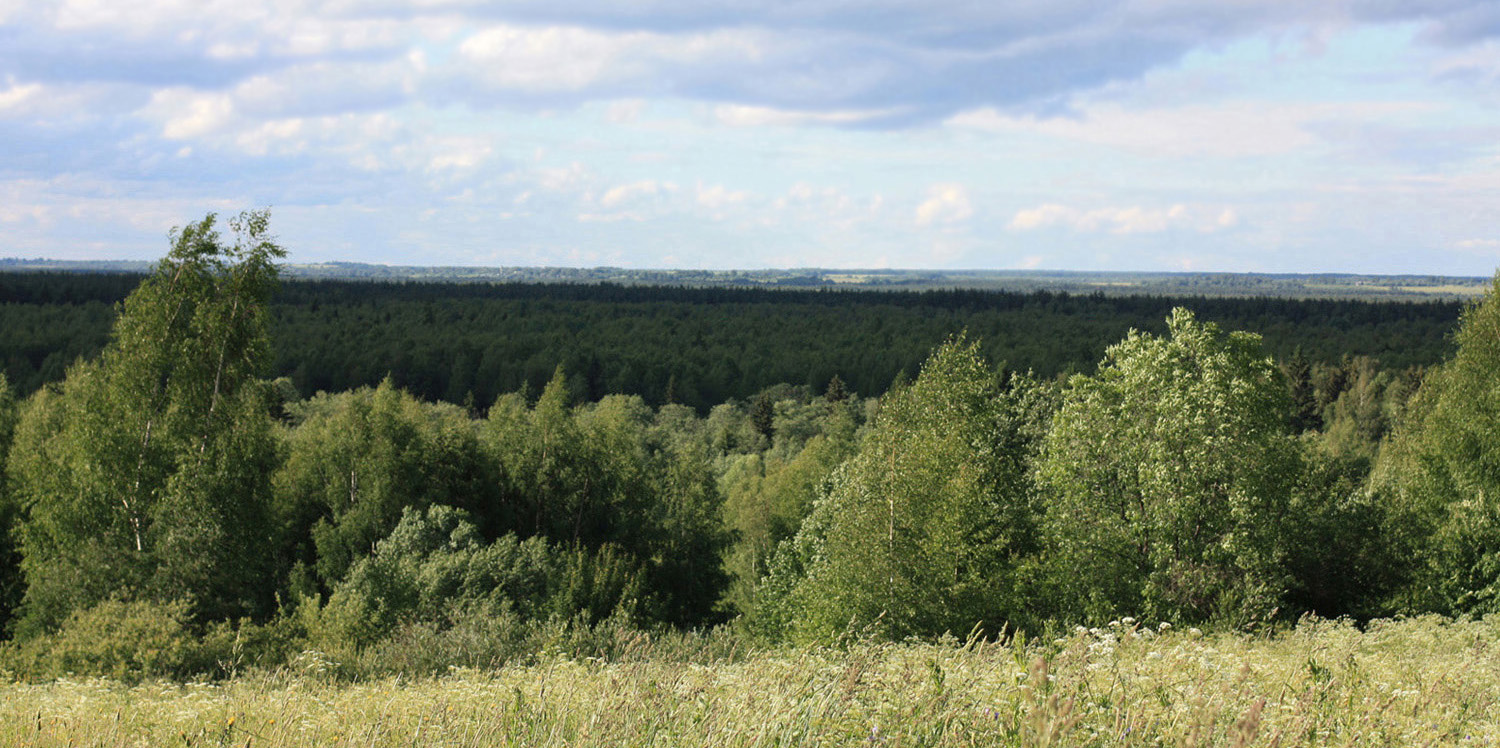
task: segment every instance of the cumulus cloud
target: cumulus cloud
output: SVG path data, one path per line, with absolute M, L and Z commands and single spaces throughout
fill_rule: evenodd
M 71 0 L 11 7 L 3 15 L 10 33 L 0 53 L 0 67 L 30 82 L 86 78 L 150 85 L 220 89 L 294 65 L 349 63 L 385 81 L 380 68 L 404 60 L 421 68 L 422 79 L 403 94 L 414 99 L 485 101 L 497 92 L 610 99 L 667 94 L 747 108 L 723 110 L 727 119 L 860 124 L 874 112 L 900 113 L 877 120 L 894 124 L 931 120 L 986 107 L 1022 110 L 1172 63 L 1190 50 L 1260 34 L 1341 26 L 1361 21 L 1421 23 L 1428 43 L 1457 48 L 1497 37 L 1500 13 L 1478 0 L 1435 0 L 1407 3 L 1174 2 L 1057 0 L 999 3 L 899 0 L 882 3 L 879 11 L 832 0 L 746 4 L 728 1 L 655 0 L 647 3 L 520 0 L 500 6 L 453 2 L 354 2 L 335 5 L 293 0 L 272 6 L 251 2 L 201 4 L 175 0 L 112 4 Z M 330 72 L 312 70 L 300 82 L 312 86 Z
M 183 87 L 175 87 L 157 91 L 152 96 L 150 102 L 142 113 L 161 122 L 161 136 L 174 141 L 214 134 L 231 125 L 235 120 L 234 102 L 227 93 L 206 93 Z
M 118 3 L 66 0 L 12 5 L 3 12 L 6 44 L 0 46 L 0 69 L 26 85 L 85 80 L 220 92 L 258 80 L 262 106 L 281 106 L 281 116 L 331 113 L 327 107 L 391 106 L 406 102 L 525 106 L 666 96 L 710 102 L 724 123 L 898 127 L 964 115 L 970 123 L 1049 110 L 1069 96 L 1171 65 L 1191 51 L 1257 35 L 1337 28 L 1360 22 L 1420 24 L 1426 42 L 1459 51 L 1500 37 L 1500 12 L 1480 0 L 1424 0 L 1400 4 L 1363 0 L 1344 3 L 1186 2 L 1057 0 L 996 3 L 892 0 L 872 9 L 833 0 L 778 0 L 750 5 L 730 0 L 652 0 L 647 3 L 521 0 L 500 5 L 421 0 L 329 4 L 295 0 L 274 4 L 169 0 Z M 1255 116 L 1181 111 L 1190 129 L 1255 128 Z M 1264 134 L 1274 143 L 1300 137 L 1276 120 Z M 1151 123 L 1123 121 L 1126 131 L 1150 141 Z M 1438 73 L 1460 71 L 1482 64 L 1457 58 Z M 243 89 L 235 97 L 247 105 L 255 91 Z
M 1252 180 L 1262 192 L 1305 189 L 1298 201 L 1330 184 L 1387 193 L 1403 182 L 1382 169 L 1413 169 L 1443 179 L 1451 216 L 1483 216 L 1494 198 L 1490 115 L 1402 101 L 1358 101 L 1321 95 L 1340 78 L 1390 76 L 1391 69 L 1367 58 L 1309 83 L 1304 96 L 1277 98 L 1287 87 L 1152 99 L 1136 90 L 1144 79 L 1205 64 L 1233 65 L 1244 40 L 1337 40 L 1375 23 L 1388 44 L 1416 49 L 1394 88 L 1419 100 L 1432 80 L 1483 99 L 1500 77 L 1500 14 L 1488 0 L 1344 0 L 1328 3 L 1269 0 L 1023 0 L 988 4 L 956 0 L 883 0 L 874 6 L 835 0 L 506 0 L 209 1 L 172 0 L 0 2 L 0 138 L 11 146 L 3 184 L 80 172 L 122 195 L 161 190 L 182 206 L 240 199 L 352 211 L 378 200 L 390 228 L 403 216 L 449 216 L 457 203 L 519 219 L 498 234 L 525 246 L 600 241 L 601 232 L 564 235 L 580 215 L 630 231 L 633 220 L 666 216 L 741 237 L 752 224 L 778 247 L 879 239 L 884 254 L 931 244 L 950 258 L 968 234 L 1009 224 L 1011 242 L 1044 241 L 1047 228 L 1110 236 L 1222 231 L 1239 223 L 1236 179 Z M 1026 210 L 991 217 L 974 195 L 1029 194 Z M 37 208 L 7 207 L 15 225 L 39 226 L 38 217 L 63 215 L 50 203 Z M 1258 159 L 1162 174 L 1165 160 Z M 1475 218 L 1444 236 L 1484 236 L 1492 228 Z M 990 179 L 979 161 L 1004 158 L 1006 173 Z M 90 192 L 77 203 L 96 207 L 104 198 Z
M 952 224 L 969 219 L 973 214 L 973 209 L 965 187 L 960 184 L 949 183 L 934 185 L 928 190 L 928 198 L 917 207 L 915 213 L 915 221 L 918 226 L 926 226 L 934 224 Z

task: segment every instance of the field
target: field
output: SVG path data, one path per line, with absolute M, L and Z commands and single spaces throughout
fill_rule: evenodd
M 835 287 L 844 289 L 918 291 L 956 289 L 1022 292 L 1045 291 L 1089 294 L 1304 298 L 1329 299 L 1398 300 L 1476 299 L 1487 290 L 1489 278 L 1478 277 L 1336 274 L 1007 270 L 822 269 L 818 268 L 731 270 L 642 269 L 611 267 L 456 267 L 400 266 L 336 262 L 328 263 L 287 263 L 282 272 L 289 279 L 485 283 L 560 283 L 686 286 L 704 288 L 800 288 Z M 0 272 L 149 273 L 152 265 L 144 261 L 73 261 L 0 258 Z
M 292 667 L 211 683 L 125 685 L 105 680 L 66 680 L 34 685 L 12 682 L 0 686 L 0 744 L 15 746 L 133 746 L 188 745 L 279 746 L 765 746 L 778 745 L 1003 746 L 1494 745 L 1500 735 L 1500 621 L 1454 623 L 1427 617 L 1400 621 L 1376 621 L 1361 631 L 1349 623 L 1307 620 L 1282 634 L 1230 634 L 1141 626 L 1128 621 L 1024 644 L 961 643 L 854 644 L 845 648 L 751 651 L 707 661 L 686 661 L 647 642 L 612 662 L 551 655 L 534 664 L 488 671 L 455 670 L 440 678 L 347 682 L 330 677 L 326 660 L 307 652 Z

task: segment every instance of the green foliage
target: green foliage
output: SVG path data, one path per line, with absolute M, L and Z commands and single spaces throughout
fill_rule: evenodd
M 379 387 L 334 395 L 323 394 L 290 407 L 295 424 L 284 436 L 286 456 L 274 478 L 277 511 L 283 527 L 283 558 L 294 559 L 314 570 L 325 590 L 343 578 L 348 569 L 394 528 L 405 510 L 443 504 L 485 513 L 495 525 L 508 527 L 495 474 L 480 447 L 478 429 L 462 409 L 452 405 L 423 403 L 386 380 Z
M 1366 457 L 1331 454 L 1318 434 L 1303 434 L 1305 467 L 1288 505 L 1283 544 L 1286 549 L 1286 568 L 1292 579 L 1282 608 L 1294 614 L 1311 613 L 1328 617 L 1349 616 L 1362 620 L 1389 614 L 1388 597 L 1400 584 L 1408 561 L 1383 529 L 1390 520 L 1388 506 L 1372 495 L 1366 485 L 1369 467 Z
M 19 414 L 17 401 L 6 376 L 0 372 L 0 632 L 6 628 L 24 593 L 24 583 L 19 566 L 20 556 L 15 544 L 15 537 L 18 509 L 11 497 L 5 465 L 12 443 Z
M 559 616 L 565 619 L 578 615 L 601 619 L 611 613 L 629 607 L 641 595 L 639 571 L 610 547 L 595 553 L 555 548 L 538 536 L 523 541 L 511 534 L 486 544 L 466 513 L 440 504 L 423 511 L 408 509 L 390 535 L 378 543 L 373 554 L 357 562 L 335 589 L 312 627 L 314 641 L 325 647 L 349 646 L 361 648 L 379 641 L 403 625 L 422 623 L 444 630 L 460 622 L 486 618 L 530 620 Z
M 183 677 L 212 668 L 189 628 L 189 612 L 186 603 L 168 603 L 105 601 L 91 608 L 74 611 L 55 635 L 35 638 L 20 645 L 13 645 L 4 652 L 7 668 L 23 676 L 32 678 L 55 677 L 69 673 L 101 675 L 134 683 L 144 678 Z
M 1109 350 L 1096 375 L 1071 378 L 1036 465 L 1036 475 L 1047 502 L 1045 527 L 1058 617 L 1097 619 L 1131 615 L 1164 620 L 1245 622 L 1263 616 L 1279 604 L 1287 585 L 1282 534 L 1287 522 L 1288 503 L 1301 470 L 1298 444 L 1286 433 L 1287 392 L 1272 362 L 1263 354 L 1258 336 L 1224 332 L 1178 309 L 1168 321 L 1168 338 L 1136 333 Z
M 762 392 L 755 399 L 750 412 L 751 421 L 756 431 L 768 440 L 772 439 L 774 434 L 774 400 L 769 392 Z
M 751 625 L 773 635 L 783 624 L 799 640 L 827 640 L 851 628 L 873 627 L 892 637 L 970 630 L 981 621 L 993 631 L 1025 617 L 1026 604 L 1019 594 L 1021 562 L 1035 547 L 1034 511 L 1026 465 L 1037 411 L 1029 407 L 1037 398 L 1036 387 L 1019 378 L 1004 389 L 973 343 L 960 338 L 936 350 L 912 385 L 887 395 L 875 425 L 852 458 L 834 474 L 829 490 L 793 541 L 782 544 L 765 587 L 765 609 Z
M 1500 279 L 1498 275 L 1486 299 L 1465 311 L 1456 338 L 1459 347 L 1453 358 L 1427 377 L 1395 433 L 1381 452 L 1374 479 L 1376 492 L 1388 506 L 1392 518 L 1385 529 L 1393 542 L 1409 552 L 1410 576 L 1396 603 L 1398 609 L 1482 613 L 1500 612 L 1500 376 Z
M 267 383 L 269 295 L 281 250 L 267 239 L 263 212 L 240 217 L 232 247 L 219 240 L 212 217 L 174 234 L 172 253 L 125 303 L 106 349 L 19 404 L 0 375 L 0 530 L 0 618 L 20 603 L 5 663 L 38 678 L 71 670 L 134 678 L 228 671 L 244 661 L 279 662 L 306 647 L 293 666 L 356 674 L 441 671 L 444 661 L 484 667 L 558 652 L 620 652 L 634 647 L 639 627 L 703 627 L 742 613 L 740 630 L 776 640 L 925 636 L 1126 617 L 1238 625 L 1267 619 L 1275 609 L 1368 617 L 1399 611 L 1496 612 L 1500 607 L 1500 423 L 1500 314 L 1493 299 L 1465 313 L 1457 356 L 1414 392 L 1422 370 L 1385 370 L 1370 356 L 1294 355 L 1278 372 L 1254 334 L 1228 332 L 1174 309 L 1162 336 L 1134 332 L 1109 350 L 1096 372 L 1056 386 L 991 368 L 978 341 L 950 339 L 909 379 L 927 337 L 964 319 L 1001 330 L 986 343 L 1053 373 L 1075 369 L 1123 322 L 1163 301 L 957 292 L 869 297 L 688 290 L 309 286 L 274 315 L 281 324 L 324 313 L 333 322 L 300 334 L 357 348 L 357 364 L 335 349 L 298 357 L 290 377 Z M 1202 307 L 1262 322 L 1324 314 L 1335 328 L 1397 330 L 1382 356 L 1440 316 L 1429 308 L 1216 300 Z M 376 386 L 300 399 L 295 386 L 359 381 L 374 368 L 389 374 Z M 506 345 L 455 339 L 471 323 L 506 335 Z M 1106 304 L 1102 322 L 1068 328 L 1047 315 L 1076 317 Z M 750 344 L 756 324 L 778 329 L 771 353 Z M 420 345 L 388 349 L 415 330 L 438 331 Z M 861 400 L 845 381 L 870 391 L 892 381 L 883 399 Z M 36 285 L 65 299 L 87 285 Z M 464 400 L 463 406 L 422 401 L 423 394 Z
M 1317 429 L 1321 424 L 1321 419 L 1317 411 L 1316 391 L 1312 381 L 1312 367 L 1299 346 L 1295 351 L 1292 357 L 1282 368 L 1287 381 L 1291 408 L 1289 419 L 1292 433 L 1298 434 Z
M 1330 386 L 1338 386 L 1338 390 L 1324 393 L 1329 401 L 1323 412 L 1322 448 L 1330 454 L 1360 460 L 1367 466 L 1373 463 L 1382 442 L 1406 405 L 1415 387 L 1412 378 L 1381 370 L 1373 358 L 1361 357 L 1346 357 L 1336 372 L 1328 377 Z
M 269 359 L 264 306 L 277 278 L 274 261 L 285 254 L 269 237 L 266 212 L 250 212 L 230 221 L 236 241 L 223 244 L 211 215 L 172 234 L 172 250 L 124 304 L 110 343 L 97 360 L 75 364 L 57 392 L 38 396 L 26 407 L 9 460 L 11 483 L 21 514 L 20 535 L 27 589 L 19 631 L 32 634 L 60 625 L 70 613 L 115 596 L 163 601 L 190 599 L 203 620 L 266 611 L 268 604 L 269 525 L 265 513 L 274 451 L 264 390 L 257 380 Z
M 787 415 L 796 414 L 796 423 L 781 422 L 775 447 L 763 453 L 742 454 L 729 461 L 718 482 L 724 497 L 724 521 L 736 540 L 725 556 L 725 567 L 733 580 L 724 601 L 728 607 L 741 613 L 754 616 L 758 583 L 768 573 L 770 561 L 779 544 L 793 536 L 811 511 L 816 499 L 825 493 L 834 470 L 854 453 L 857 442 L 856 418 L 863 416 L 858 403 L 842 398 L 836 401 L 823 400 L 801 409 L 792 401 L 778 402 L 778 410 Z M 792 438 L 811 425 L 813 434 L 799 444 Z M 808 410 L 816 412 L 816 417 L 809 418 Z
M 492 408 L 484 428 L 484 444 L 506 482 L 505 495 L 516 497 L 518 512 L 515 530 L 523 535 L 539 535 L 563 546 L 600 552 L 588 563 L 602 563 L 617 554 L 642 565 L 646 594 L 639 613 L 654 619 L 687 625 L 711 621 L 726 578 L 720 566 L 720 552 L 728 541 L 719 512 L 720 500 L 706 450 L 694 439 L 674 438 L 652 423 L 652 411 L 637 397 L 610 396 L 591 406 L 570 407 L 566 376 L 559 370 L 531 409 L 519 395 L 502 397 Z M 662 414 L 689 418 L 692 412 L 666 406 Z
M 584 284 L 331 282 L 295 280 L 286 284 L 272 308 L 272 333 L 277 342 L 274 374 L 290 377 L 302 392 L 345 391 L 378 384 L 385 376 L 422 399 L 460 403 L 471 390 L 480 407 L 524 386 L 538 393 L 559 364 L 573 374 L 572 394 L 594 401 L 608 394 L 633 394 L 660 405 L 675 378 L 674 400 L 702 413 L 731 399 L 746 400 L 779 383 L 805 384 L 820 393 L 835 374 L 854 392 L 880 394 L 900 370 L 910 374 L 951 331 L 966 328 L 983 341 L 987 356 L 1044 377 L 1091 370 L 1106 348 L 1132 328 L 1157 332 L 1170 308 L 1186 305 L 1225 328 L 1264 333 L 1268 350 L 1284 360 L 1299 346 L 1315 367 L 1338 363 L 1344 354 L 1378 356 L 1391 371 L 1438 363 L 1450 350 L 1447 334 L 1459 316 L 1461 304 L 1202 297 L 1242 278 L 1217 278 L 1208 286 L 1178 286 L 1175 297 L 947 290 L 923 293 L 680 288 Z M 0 315 L 0 364 L 20 394 L 61 378 L 70 362 L 100 351 L 113 318 L 111 306 L 136 285 L 139 276 L 0 272 Z
M 56 632 L 0 645 L 0 668 L 31 682 L 73 675 L 106 677 L 130 683 L 159 678 L 184 679 L 208 675 L 229 677 L 246 668 L 281 664 L 296 645 L 291 628 L 284 626 L 261 626 L 242 620 L 236 623 L 219 622 L 203 627 L 192 623 L 192 606 L 184 601 L 166 602 L 106 600 L 92 607 L 73 611 Z

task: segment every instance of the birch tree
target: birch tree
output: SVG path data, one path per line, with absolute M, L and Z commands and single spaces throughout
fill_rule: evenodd
M 10 463 L 20 517 L 21 564 L 27 585 L 21 630 L 46 630 L 72 611 L 112 597 L 192 600 L 200 617 L 219 617 L 257 612 L 265 608 L 268 531 L 265 513 L 274 451 L 261 376 L 270 356 L 264 308 L 277 280 L 277 261 L 285 251 L 270 238 L 267 212 L 253 210 L 228 221 L 233 241 L 221 237 L 214 214 L 171 233 L 171 250 L 139 288 L 124 301 L 108 345 L 96 360 L 75 363 L 61 385 L 38 396 L 25 408 Z

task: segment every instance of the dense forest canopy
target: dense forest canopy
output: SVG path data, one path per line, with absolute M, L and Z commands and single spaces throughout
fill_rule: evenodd
M 6 622 L 0 666 L 30 676 L 94 670 L 130 674 L 211 672 L 248 655 L 272 663 L 312 650 L 342 662 L 483 664 L 599 631 L 689 629 L 725 624 L 732 635 L 770 642 L 1032 631 L 1126 617 L 1248 628 L 1301 616 L 1499 613 L 1500 465 L 1500 281 L 1458 320 L 1455 354 L 1443 355 L 1452 306 L 1268 300 L 1166 300 L 968 292 L 878 295 L 673 288 L 288 284 L 272 302 L 282 250 L 268 238 L 264 212 L 231 219 L 226 240 L 213 216 L 174 233 L 172 250 L 149 277 L 9 277 L 7 314 L 40 341 L 46 318 L 85 337 L 96 312 L 110 323 L 97 354 L 84 344 L 59 378 L 33 390 L 1 376 L 0 613 Z M 1392 353 L 1409 339 L 1399 369 L 1368 354 Z
M 268 323 L 274 349 L 270 374 L 288 377 L 302 394 L 373 386 L 385 378 L 425 399 L 487 406 L 502 394 L 526 387 L 538 393 L 560 364 L 570 373 L 574 397 L 592 401 L 609 394 L 641 395 L 649 404 L 683 403 L 704 413 L 722 401 L 750 399 L 763 389 L 785 382 L 821 391 L 836 374 L 855 393 L 882 394 L 900 371 L 911 377 L 931 350 L 953 334 L 967 329 L 990 360 L 1043 377 L 1090 371 L 1109 344 L 1134 329 L 1160 333 L 1172 308 L 1185 307 L 1227 329 L 1257 332 L 1277 360 L 1288 360 L 1299 350 L 1312 365 L 1338 366 L 1347 357 L 1369 357 L 1392 373 L 1437 364 L 1451 349 L 1449 337 L 1463 305 L 1457 302 L 1380 302 L 1270 298 L 1116 296 L 957 290 L 917 292 L 818 291 L 554 284 L 397 283 L 334 281 L 285 281 L 269 306 Z M 0 273 L 0 364 L 16 390 L 25 393 L 62 376 L 69 365 L 102 349 L 114 318 L 114 306 L 140 282 L 141 275 Z

